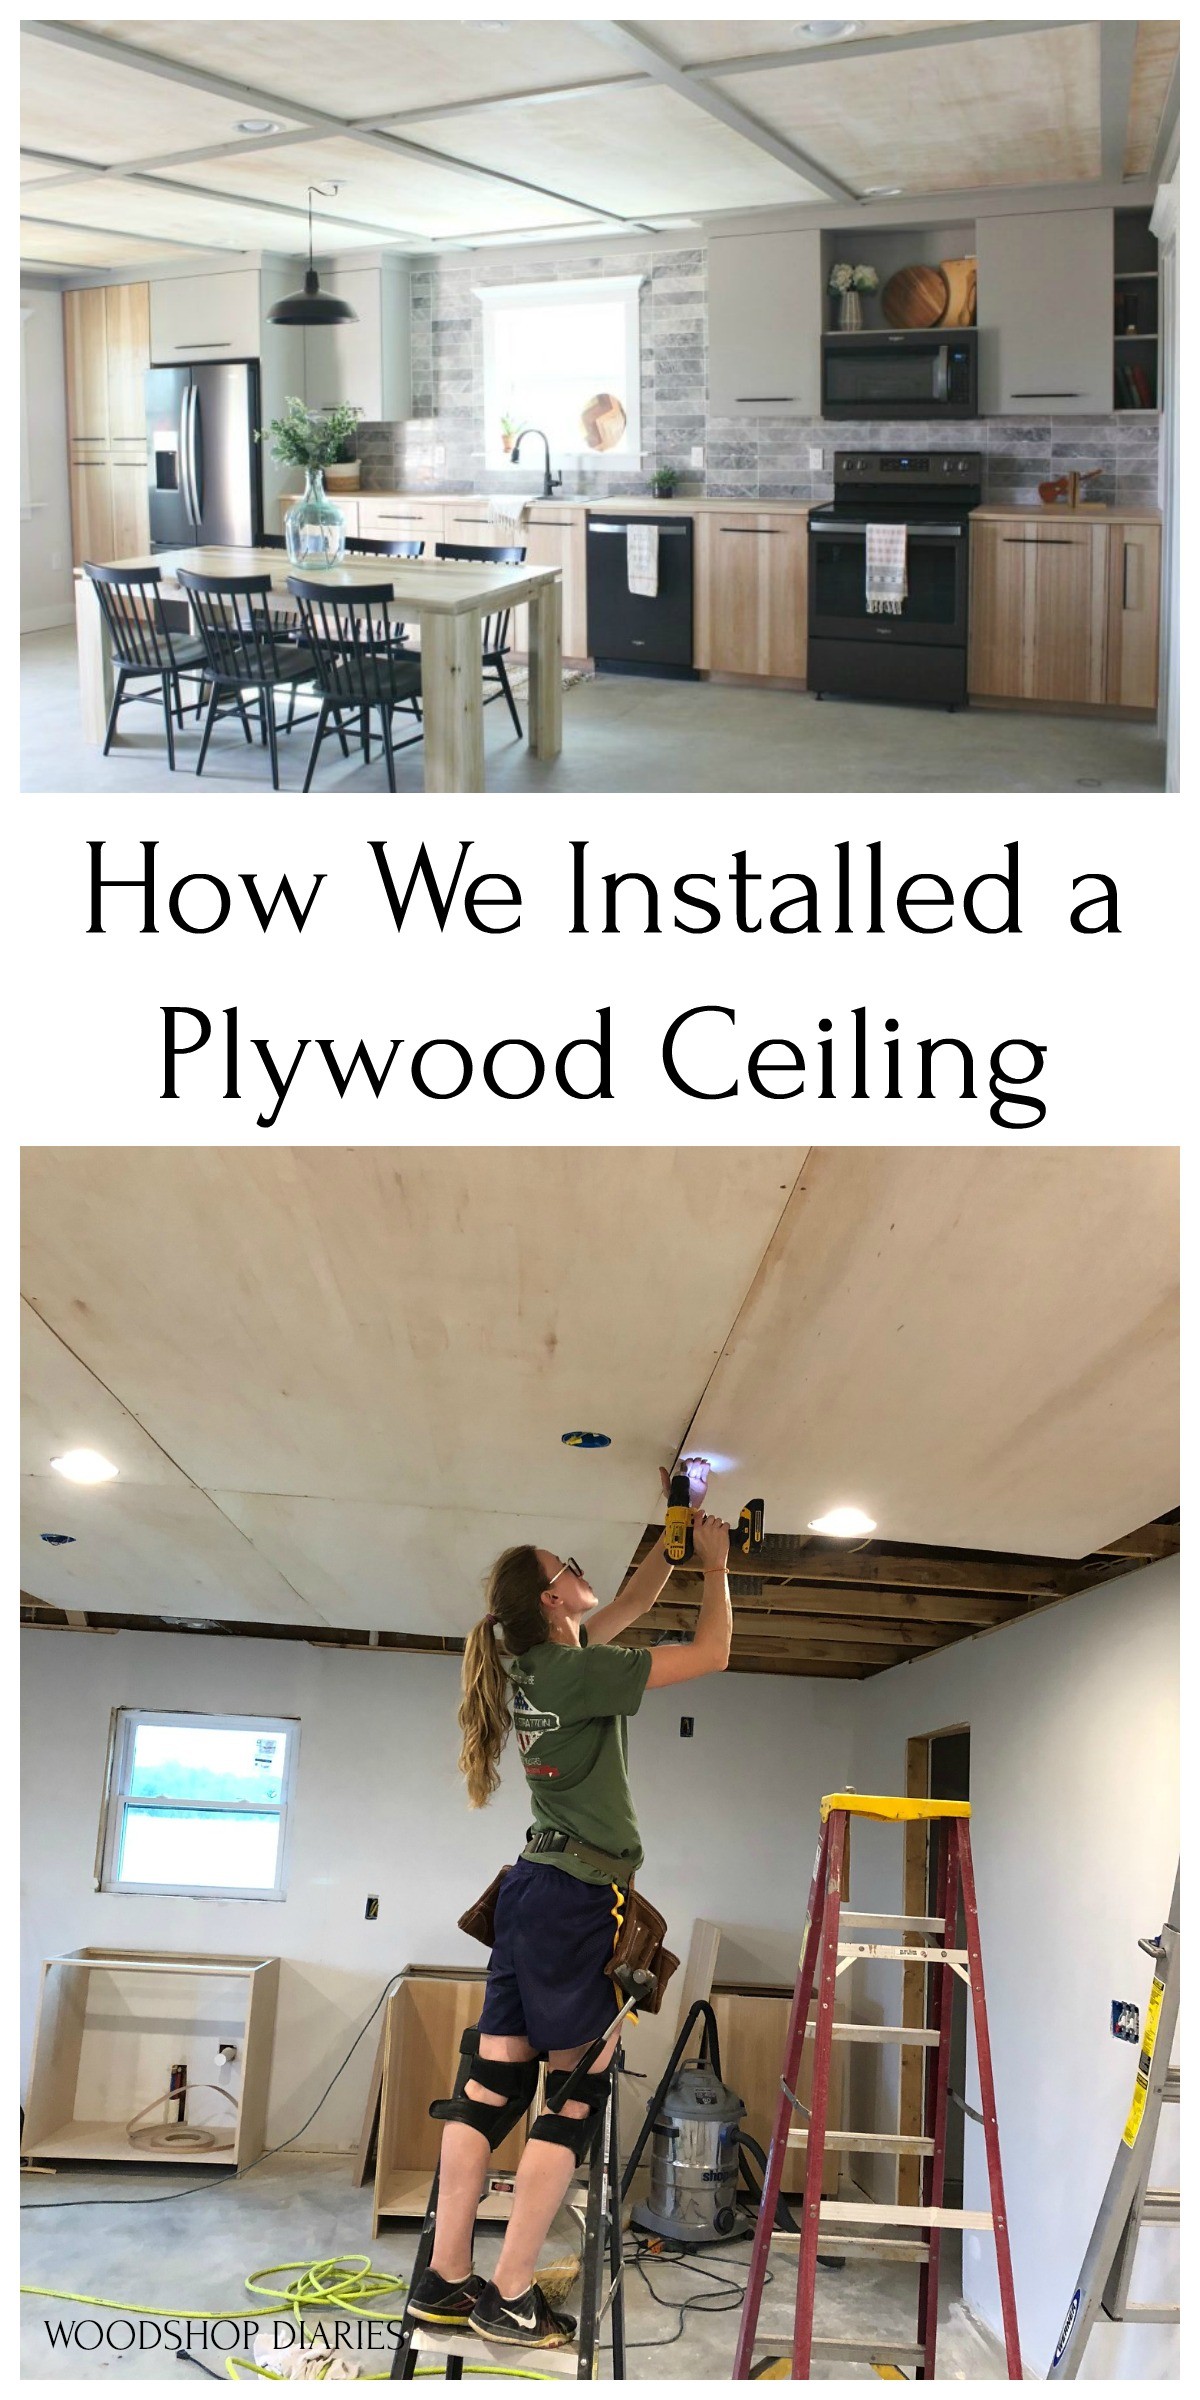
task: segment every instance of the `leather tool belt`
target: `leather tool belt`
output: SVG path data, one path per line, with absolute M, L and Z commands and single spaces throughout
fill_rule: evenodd
M 604 1867 L 610 1878 L 625 1895 L 613 1951 L 603 1970 L 616 1983 L 620 1969 L 647 1970 L 654 1978 L 651 1994 L 638 2004 L 649 2013 L 658 2013 L 669 1981 L 680 1961 L 665 1945 L 666 1922 L 662 1914 L 633 1887 L 633 1876 L 617 1861 L 551 1829 L 552 1839 L 540 1835 L 541 1847 L 535 1855 L 557 1854 L 578 1855 L 587 1863 Z M 476 1902 L 458 1920 L 460 1929 L 490 1948 L 494 1942 L 496 1905 L 502 1881 L 513 1869 L 506 1865 Z

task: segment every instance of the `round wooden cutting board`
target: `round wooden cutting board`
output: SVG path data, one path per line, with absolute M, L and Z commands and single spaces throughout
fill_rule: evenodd
M 939 267 L 931 265 L 915 265 L 898 270 L 885 285 L 881 298 L 882 311 L 887 322 L 897 328 L 913 329 L 934 327 L 943 320 L 950 297 L 947 279 Z
M 623 437 L 626 427 L 626 412 L 620 400 L 610 393 L 599 393 L 588 402 L 581 413 L 581 421 L 587 445 L 592 450 L 603 451 L 615 448 Z

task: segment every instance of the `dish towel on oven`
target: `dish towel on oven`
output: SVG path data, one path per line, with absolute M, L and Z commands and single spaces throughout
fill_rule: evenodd
M 507 494 L 489 496 L 487 504 L 488 530 L 497 537 L 497 546 L 507 547 L 520 545 L 530 505 L 530 500 Z
M 901 614 L 907 595 L 906 547 L 907 528 L 904 523 L 868 524 L 866 530 L 866 608 L 868 613 Z
M 633 524 L 627 524 L 627 582 L 629 593 L 654 598 L 658 592 L 659 528 L 653 524 Z

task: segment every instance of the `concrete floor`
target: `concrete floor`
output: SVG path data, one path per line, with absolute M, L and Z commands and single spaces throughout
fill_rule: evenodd
M 744 687 L 609 676 L 577 683 L 564 693 L 564 746 L 559 760 L 543 766 L 515 737 L 502 702 L 484 711 L 487 787 L 495 791 L 668 792 L 978 791 L 1158 791 L 1164 787 L 1164 751 L 1151 724 L 975 708 L 956 713 L 834 700 Z M 180 740 L 181 772 L 168 776 L 160 717 L 147 705 L 124 710 L 120 735 L 107 761 L 80 734 L 72 630 L 64 628 L 22 637 L 23 790 L 141 792 L 188 788 L 199 740 L 190 729 Z M 239 729 L 222 728 L 205 763 L 205 789 L 271 789 L 265 750 L 247 748 Z M 346 764 L 332 739 L 322 752 L 317 789 L 386 789 L 382 760 Z M 310 735 L 302 730 L 285 743 L 281 770 L 288 790 L 302 786 Z M 400 756 L 396 772 L 401 793 L 422 790 L 422 753 L 419 746 Z
M 44 2226 L 30 2211 L 23 2216 L 23 2282 L 183 2312 L 242 2304 L 242 2279 L 250 2268 L 367 2252 L 376 2270 L 406 2275 L 414 2256 L 417 2227 L 370 2238 L 371 2192 L 354 2188 L 346 2157 L 293 2152 L 265 2162 L 239 2184 L 204 2182 L 204 2196 L 148 2207 L 82 2208 L 48 2212 Z M 109 2310 L 22 2298 L 21 2375 L 29 2379 L 198 2380 L 167 2347 L 133 2351 L 128 2320 Z M 652 2303 L 638 2274 L 629 2272 L 627 2322 L 629 2379 L 729 2380 L 738 2325 L 738 2303 L 726 2314 L 689 2313 L 681 2340 L 669 2342 L 677 2318 Z M 827 2336 L 867 2330 L 875 2339 L 913 2340 L 917 2277 L 914 2268 L 856 2265 L 818 2273 L 816 2332 Z M 192 2179 L 178 2165 L 157 2169 L 76 2170 L 22 2177 L 22 2201 L 40 2205 L 56 2199 L 127 2198 L 186 2187 Z M 1003 2379 L 1003 2353 L 961 2308 L 955 2257 L 948 2242 L 944 2265 L 939 2380 Z M 794 2294 L 794 2249 L 777 2252 L 760 2319 L 761 2349 L 787 2351 Z M 120 2347 L 78 2350 L 51 2347 L 45 2322 L 110 2327 Z M 650 2268 L 661 2297 L 675 2303 L 712 2287 L 668 2263 Z M 743 2283 L 750 2245 L 740 2241 L 702 2263 Z M 223 2377 L 229 2348 L 249 2352 L 227 2323 L 219 2330 L 223 2349 L 196 2350 Z M 565 2215 L 546 2245 L 549 2259 L 577 2247 L 574 2220 Z M 373 2354 L 359 2353 L 362 2374 L 386 2374 L 391 2342 L 385 2328 Z M 813 2380 L 873 2379 L 865 2364 L 848 2368 L 817 2367 Z M 497 2235 L 484 2228 L 476 2250 L 481 2269 L 495 2256 Z M 600 2373 L 608 2380 L 612 2364 L 606 2355 Z

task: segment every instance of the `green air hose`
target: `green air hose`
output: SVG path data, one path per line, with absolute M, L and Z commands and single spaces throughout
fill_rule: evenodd
M 365 2303 L 407 2290 L 404 2278 L 373 2270 L 366 2254 L 346 2254 L 325 2260 L 283 2263 L 251 2269 L 244 2280 L 247 2291 L 260 2296 L 256 2307 L 207 2310 L 193 2308 L 146 2306 L 108 2297 L 22 2284 L 22 2294 L 114 2310 L 129 2316 L 217 2322 L 257 2317 L 263 2300 L 282 2305 L 301 2326 L 303 2308 L 335 2308 L 364 2319 L 394 2322 L 395 2308 L 370 2307 Z M 532 2371 L 463 2362 L 463 2373 L 526 2380 L 551 2380 Z M 236 2369 L 275 2380 L 287 2380 L 251 2359 L 231 2357 L 225 2362 L 228 2376 L 237 2381 Z M 443 2369 L 417 2367 L 417 2375 L 442 2375 Z M 356 2380 L 388 2380 L 388 2371 Z M 290 2276 L 291 2280 L 280 2285 L 265 2279 Z

